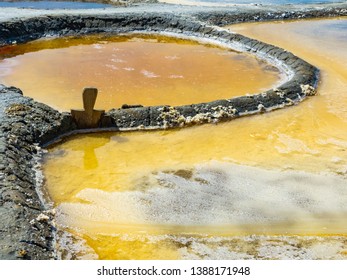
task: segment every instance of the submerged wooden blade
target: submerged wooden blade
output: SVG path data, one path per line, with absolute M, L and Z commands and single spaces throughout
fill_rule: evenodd
M 99 91 L 95 88 L 84 88 L 83 93 L 83 106 L 86 112 L 91 111 L 94 109 L 94 108 L 98 92 Z

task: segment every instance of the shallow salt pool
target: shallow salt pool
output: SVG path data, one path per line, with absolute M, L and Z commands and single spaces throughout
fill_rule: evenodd
M 69 38 L 43 39 L 25 44 L 0 48 L 0 82 L 9 85 L 15 85 L 23 90 L 24 94 L 58 109 L 67 111 L 73 108 L 78 108 L 82 107 L 81 94 L 83 87 L 96 87 L 100 90 L 96 107 L 102 109 L 109 109 L 119 107 L 125 104 L 158 105 L 183 105 L 210 101 L 253 93 L 257 93 L 270 88 L 278 83 L 282 77 L 276 68 L 250 55 L 236 52 L 232 50 L 186 40 L 160 36 L 135 35 L 114 37 L 100 36 L 88 36 L 81 38 Z
M 320 68 L 322 77 L 317 96 L 308 99 L 297 106 L 265 114 L 239 119 L 216 125 L 207 125 L 179 130 L 147 132 L 113 133 L 77 136 L 51 148 L 45 158 L 44 172 L 47 181 L 46 189 L 57 210 L 57 222 L 60 229 L 66 229 L 60 233 L 58 242 L 62 258 L 139 259 L 296 259 L 346 259 L 347 169 L 347 111 L 346 86 L 347 82 L 346 25 L 346 18 L 337 19 L 233 25 L 230 29 L 285 48 Z

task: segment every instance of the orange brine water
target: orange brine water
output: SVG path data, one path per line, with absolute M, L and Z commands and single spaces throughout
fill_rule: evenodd
M 204 102 L 252 93 L 271 88 L 279 79 L 279 74 L 276 69 L 250 55 L 247 55 L 230 50 L 201 44 L 191 41 L 166 37 L 157 37 L 141 35 L 133 36 L 108 37 L 95 35 L 79 38 L 69 38 L 43 39 L 25 44 L 7 47 L 0 49 L 0 78 L 0 82 L 9 85 L 15 85 L 23 90 L 24 94 L 61 110 L 67 111 L 73 108 L 78 108 L 82 107 L 81 94 L 83 87 L 96 87 L 100 90 L 96 107 L 102 109 L 108 109 L 120 107 L 124 104 L 161 105 L 181 105 Z

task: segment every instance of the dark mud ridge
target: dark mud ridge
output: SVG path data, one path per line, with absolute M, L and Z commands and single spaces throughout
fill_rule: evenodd
M 178 17 L 171 13 L 136 13 L 92 15 L 56 15 L 35 17 L 22 20 L 12 20 L 0 23 L 0 46 L 21 43 L 47 36 L 83 35 L 93 33 L 108 33 L 113 34 L 133 32 L 165 32 L 171 36 L 191 37 L 207 39 L 214 43 L 221 43 L 235 49 L 253 53 L 275 65 L 286 73 L 287 79 L 283 84 L 274 89 L 251 96 L 244 96 L 231 99 L 217 100 L 213 102 L 173 107 L 169 106 L 141 107 L 123 106 L 123 109 L 114 109 L 107 112 L 100 122 L 100 129 L 123 130 L 176 128 L 196 124 L 224 121 L 246 115 L 265 112 L 298 103 L 310 95 L 315 95 L 319 73 L 318 69 L 283 49 L 242 36 L 202 22 L 200 20 L 209 21 L 216 24 L 252 20 L 256 16 L 261 20 L 262 14 L 252 14 L 252 19 L 238 15 L 207 13 L 200 12 L 193 17 L 182 14 Z M 63 135 L 74 133 L 78 129 L 71 117 L 70 113 L 61 113 L 44 104 L 39 103 L 23 95 L 19 88 L 0 86 L 0 251 L 0 259 L 55 259 L 55 239 L 54 214 L 49 205 L 42 200 L 44 196 L 40 191 L 44 179 L 40 171 L 41 147 Z M 346 14 L 346 10 L 338 9 L 334 11 L 329 10 L 329 15 Z M 302 16 L 302 11 L 290 13 L 292 18 Z M 266 20 L 270 14 L 266 13 Z

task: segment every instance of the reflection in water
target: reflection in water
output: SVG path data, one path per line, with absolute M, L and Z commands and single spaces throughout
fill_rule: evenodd
M 99 89 L 99 93 L 96 108 L 106 110 L 128 104 L 157 105 L 179 105 L 196 103 L 228 98 L 249 93 L 255 93 L 272 87 L 280 78 L 277 69 L 252 56 L 217 47 L 199 44 L 195 42 L 165 37 L 141 36 L 134 37 L 126 36 L 113 37 L 95 36 L 76 38 L 43 39 L 25 44 L 0 48 L 0 79 L 0 83 L 18 86 L 27 95 L 61 110 L 68 110 L 81 107 L 81 92 L 84 87 L 95 87 Z
M 317 96 L 310 98 L 298 106 L 248 118 L 238 119 L 231 122 L 171 131 L 116 133 L 75 137 L 52 149 L 44 168 L 49 193 L 58 210 L 58 224 L 85 241 L 97 257 L 105 259 L 198 258 L 345 258 L 347 250 L 345 239 L 347 228 L 345 217 L 347 213 L 346 177 L 347 173 L 347 132 L 346 68 L 347 56 L 345 51 L 346 41 L 338 34 L 343 33 L 346 19 L 275 23 L 249 24 L 230 27 L 238 31 L 288 49 L 320 68 L 322 72 L 322 79 Z M 83 168 L 83 153 L 75 148 L 103 143 L 103 138 L 110 140 L 95 150 L 99 165 L 90 170 Z M 317 27 L 326 37 L 322 41 L 320 35 L 313 32 Z M 62 156 L 53 156 L 60 150 L 64 151 Z M 73 176 L 69 170 L 73 170 L 79 175 Z M 123 136 L 127 141 L 118 140 Z
M 101 145 L 94 147 L 92 146 L 83 148 L 84 152 L 84 168 L 87 169 L 96 169 L 98 166 L 98 160 L 95 153 L 95 149 L 103 146 L 103 144 L 99 144 Z M 106 138 L 105 140 L 107 140 Z
M 91 149 L 86 149 L 84 155 L 84 168 L 87 169 L 94 169 L 98 167 L 98 161 L 95 154 L 94 148 L 89 148 Z

